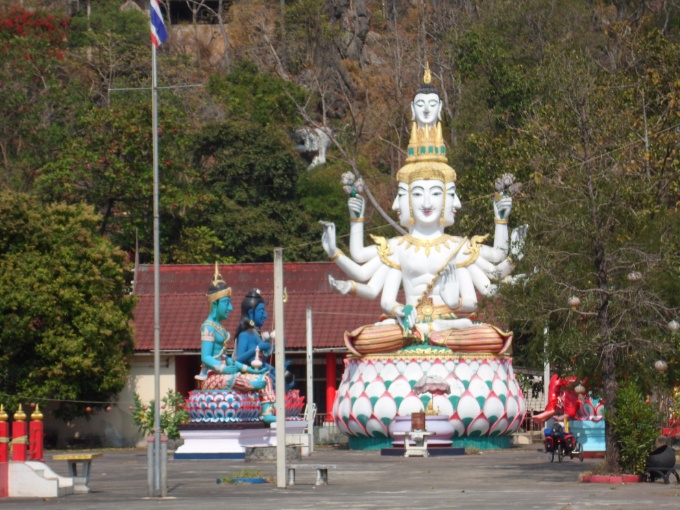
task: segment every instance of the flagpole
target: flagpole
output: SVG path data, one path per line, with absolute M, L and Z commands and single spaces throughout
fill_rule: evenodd
M 149 487 L 150 496 L 165 497 L 165 489 L 161 484 L 161 464 L 160 445 L 161 441 L 160 418 L 160 293 L 160 274 L 159 193 L 158 154 L 158 132 L 157 77 L 156 44 L 152 44 L 152 123 L 153 163 L 153 224 L 154 266 L 154 432 L 153 487 Z

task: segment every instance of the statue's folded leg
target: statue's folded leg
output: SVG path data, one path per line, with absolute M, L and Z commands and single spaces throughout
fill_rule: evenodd
M 503 346 L 500 351 L 500 354 L 512 354 L 512 348 L 511 350 L 513 337 L 512 333 L 509 333 L 504 345 Z
M 431 344 L 436 345 L 445 346 L 453 351 L 462 352 L 504 353 L 508 351 L 512 340 L 512 332 L 505 332 L 493 326 L 485 324 L 479 324 L 466 329 L 458 330 L 451 330 L 431 333 L 429 339 Z
M 396 324 L 389 325 L 371 325 L 363 326 L 351 332 L 345 332 L 344 338 L 346 346 L 354 355 L 359 356 L 370 354 L 393 352 L 398 350 L 411 343 L 412 339 L 404 337 L 402 327 Z
M 262 379 L 266 382 L 266 386 L 260 390 L 260 398 L 263 403 L 274 403 L 276 399 L 275 391 L 272 379 L 266 374 L 263 378 L 260 374 L 260 376 L 254 376 Z
M 259 392 L 262 403 L 275 402 L 275 394 L 271 379 L 267 376 L 263 377 L 257 374 L 219 374 L 211 371 L 200 387 L 204 390 L 230 390 L 242 392 Z
M 210 370 L 205 380 L 202 380 L 201 389 L 206 390 L 229 390 L 233 389 L 237 374 L 220 374 Z

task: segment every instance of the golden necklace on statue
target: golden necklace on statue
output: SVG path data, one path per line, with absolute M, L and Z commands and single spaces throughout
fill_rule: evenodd
M 428 240 L 418 239 L 410 234 L 406 234 L 399 239 L 398 244 L 406 244 L 406 248 L 407 250 L 414 245 L 416 253 L 421 247 L 425 249 L 425 254 L 430 255 L 430 249 L 433 248 L 440 253 L 442 245 L 447 249 L 451 248 L 448 242 L 455 242 L 457 238 L 446 234 L 434 239 Z

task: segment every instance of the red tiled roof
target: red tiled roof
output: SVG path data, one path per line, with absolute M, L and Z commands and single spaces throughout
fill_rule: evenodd
M 370 301 L 354 296 L 342 296 L 332 291 L 327 280 L 328 273 L 341 280 L 346 278 L 334 263 L 327 262 L 313 263 L 284 263 L 283 277 L 289 300 L 284 306 L 284 324 L 287 349 L 304 350 L 306 343 L 306 308 L 312 308 L 313 343 L 314 349 L 344 347 L 343 332 L 376 321 L 381 313 L 378 299 Z M 208 314 L 206 293 L 214 274 L 214 265 L 160 265 L 160 341 L 162 350 L 200 351 L 200 325 Z M 273 329 L 273 290 L 274 272 L 272 263 L 254 264 L 220 265 L 219 270 L 226 284 L 231 287 L 234 310 L 223 324 L 233 335 L 240 317 L 240 303 L 250 288 L 259 288 L 267 303 L 268 318 L 263 330 Z M 153 266 L 143 265 L 138 268 L 135 290 L 138 300 L 134 315 L 136 351 L 151 351 L 154 345 L 154 277 Z

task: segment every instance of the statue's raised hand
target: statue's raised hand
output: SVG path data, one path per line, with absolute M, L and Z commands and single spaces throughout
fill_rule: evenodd
M 322 243 L 324 250 L 329 257 L 331 257 L 335 255 L 337 251 L 336 238 L 336 228 L 334 223 L 321 220 L 318 222 L 323 226 Z
M 346 295 L 353 289 L 353 285 L 348 281 L 337 280 L 331 275 L 329 275 L 328 278 L 329 283 L 332 289 L 342 295 Z
M 365 201 L 362 196 L 358 194 L 348 199 L 348 206 L 351 218 L 359 218 L 364 216 L 365 206 Z
M 393 308 L 393 313 L 398 322 L 402 327 L 404 331 L 410 331 L 413 327 L 417 320 L 417 312 L 416 308 L 410 305 L 402 306 L 404 305 L 398 305 Z
M 440 292 L 440 296 L 446 305 L 451 309 L 457 309 L 460 303 L 460 288 L 457 271 L 457 267 L 454 261 L 450 261 L 442 272 L 441 277 Z
M 525 239 L 529 226 L 526 224 L 512 230 L 510 242 L 510 256 L 517 260 L 521 260 L 523 257 L 523 250 L 525 242 Z
M 500 195 L 499 199 L 494 199 L 493 205 L 494 211 L 494 219 L 507 219 L 511 213 L 513 198 L 509 195 Z

